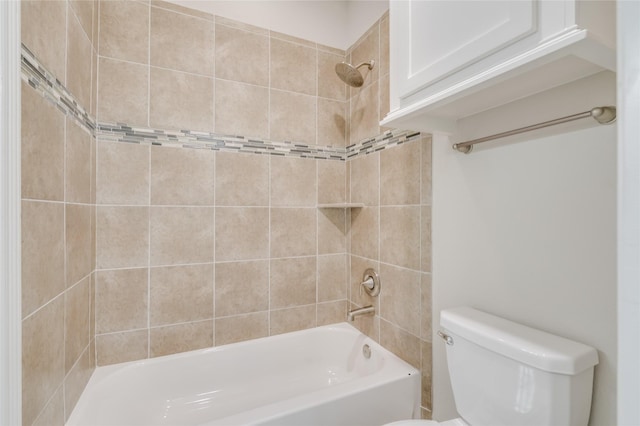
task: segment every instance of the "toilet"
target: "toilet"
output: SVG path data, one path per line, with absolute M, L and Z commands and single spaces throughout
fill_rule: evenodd
M 468 307 L 460 307 L 441 311 L 439 336 L 444 340 L 449 372 L 456 408 L 461 417 L 443 422 L 424 420 L 408 420 L 393 422 L 388 426 L 425 426 L 430 425 L 463 426 L 498 426 L 587 425 L 590 413 L 594 368 L 598 363 L 598 352 L 592 347 L 538 330 Z

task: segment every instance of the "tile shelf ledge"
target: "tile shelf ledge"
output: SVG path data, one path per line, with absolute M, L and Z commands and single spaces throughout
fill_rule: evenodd
M 319 204 L 318 203 L 317 208 L 329 209 L 339 209 L 358 208 L 362 208 L 366 206 L 362 203 L 329 203 L 327 204 Z

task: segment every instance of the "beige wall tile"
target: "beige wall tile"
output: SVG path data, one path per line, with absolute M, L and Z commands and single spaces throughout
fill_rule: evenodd
M 216 255 L 216 261 L 224 261 L 262 259 L 269 257 L 269 208 L 224 208 L 216 207 L 215 251 Z
M 349 144 L 357 143 L 380 134 L 379 119 L 379 85 L 377 81 L 360 89 L 352 89 L 357 91 L 350 101 L 350 115 L 349 138 Z
M 432 217 L 431 212 L 431 206 L 421 206 L 421 235 L 420 233 L 421 240 L 421 270 L 424 272 L 430 272 L 432 269 L 432 249 L 431 226 Z
M 95 47 L 92 53 L 92 66 L 91 99 L 91 103 L 89 106 L 89 111 L 92 116 L 97 117 L 97 108 L 98 86 L 98 56 Z
M 64 401 L 64 390 L 61 385 L 56 391 L 46 406 L 39 415 L 33 424 L 33 426 L 64 426 L 65 422 Z
M 422 375 L 421 386 L 422 390 L 421 395 L 421 406 L 431 410 L 432 408 L 432 344 L 429 342 L 421 341 L 421 371 Z
M 271 260 L 270 271 L 270 309 L 275 309 L 312 304 L 316 304 L 316 273 L 317 265 L 315 256 L 309 257 L 277 259 Z
M 405 207 L 380 207 L 380 261 L 416 270 L 420 269 L 420 206 L 407 206 Z
M 216 79 L 215 98 L 215 128 L 217 133 L 265 138 L 269 138 L 269 89 L 241 83 Z
M 214 290 L 213 283 L 214 273 L 213 264 L 205 264 L 203 265 L 192 265 L 151 268 L 150 273 L 150 313 L 149 318 L 150 326 L 157 326 L 211 319 L 213 318 L 213 298 Z
M 215 179 L 215 197 L 217 206 L 269 206 L 269 176 L 270 160 L 269 156 L 262 156 L 251 154 L 246 154 L 222 152 L 216 152 Z
M 217 24 L 215 28 L 215 63 L 216 77 L 221 79 L 237 81 L 267 87 L 269 83 L 269 36 Z
M 25 198 L 62 201 L 64 197 L 64 116 L 60 111 L 38 94 L 29 86 L 22 82 L 21 115 L 22 124 L 21 135 L 21 177 L 22 197 Z M 26 3 L 22 2 L 23 8 Z
M 284 141 L 299 142 L 307 144 L 316 144 L 316 104 L 317 98 L 313 96 L 276 90 L 270 90 L 270 139 L 278 141 Z
M 380 156 L 380 205 L 395 205 L 420 204 L 420 189 L 421 145 L 419 140 L 381 151 Z
M 341 81 L 335 72 L 335 65 L 346 60 L 345 59 L 344 55 L 336 55 L 328 52 L 318 51 L 318 96 L 324 98 L 328 98 L 342 101 L 346 99 L 347 93 L 347 85 Z
M 321 160 L 317 162 L 318 173 L 318 204 L 342 203 L 346 201 L 346 170 L 345 163 L 340 161 L 323 161 Z
M 347 300 L 340 300 L 340 301 L 320 303 L 317 304 L 317 326 L 333 324 L 344 322 L 346 318 L 347 308 Z
M 315 255 L 317 250 L 317 213 L 315 208 L 271 208 L 271 222 L 270 231 L 271 245 L 270 249 L 271 253 L 271 257 L 285 257 Z
M 378 22 L 376 22 L 364 37 L 360 39 L 357 45 L 352 48 L 351 55 L 351 63 L 355 66 L 363 62 L 368 62 L 373 59 L 375 63 L 374 69 L 370 70 L 366 67 L 359 68 L 364 78 L 364 87 L 370 84 L 377 82 L 380 74 L 380 65 L 379 34 Z M 352 97 L 355 90 L 356 94 L 359 89 L 352 89 Z
M 423 407 L 421 407 L 421 419 L 426 420 L 432 420 L 432 412 Z
M 91 101 L 91 76 L 92 46 L 89 38 L 83 29 L 81 23 L 76 17 L 71 7 L 68 7 L 67 36 L 67 53 L 66 57 L 67 63 L 66 67 L 67 71 L 67 88 L 75 97 L 83 107 L 88 108 Z
M 97 211 L 97 224 L 96 228 L 97 236 L 97 267 L 100 269 L 147 266 L 149 251 L 149 207 L 116 207 L 98 206 Z
M 64 357 L 64 297 L 59 297 L 22 322 L 22 418 L 23 424 L 32 424 L 47 402 L 62 382 L 65 376 Z
M 90 277 L 90 325 L 89 329 L 90 337 L 90 341 L 93 341 L 95 337 L 95 332 L 96 328 L 95 324 L 96 320 L 96 307 L 95 303 L 96 299 L 96 280 L 97 272 L 93 271 Z M 95 355 L 95 351 L 93 354 Z
M 420 370 L 421 362 L 421 341 L 415 336 L 405 331 L 386 321 L 380 320 L 380 343 L 386 348 L 416 368 Z
M 427 205 L 431 205 L 432 195 L 432 140 L 430 136 L 422 137 L 421 168 L 422 177 L 421 192 L 421 203 Z
M 159 0 L 150 0 L 150 3 L 152 6 L 187 15 L 207 20 L 213 22 L 214 18 L 214 15 L 198 10 L 165 1 Z
M 145 64 L 149 63 L 149 6 L 139 2 L 127 1 L 101 0 L 99 11 L 100 18 L 99 25 L 99 54 L 103 56 Z
M 307 305 L 309 306 L 304 306 L 278 310 L 272 311 L 270 313 L 270 335 L 274 335 L 312 328 L 316 326 L 316 312 L 315 305 Z
M 263 311 L 269 309 L 269 260 L 256 261 L 217 263 L 215 267 L 215 312 L 217 317 L 221 317 Z
M 90 141 L 90 203 L 94 205 L 96 204 L 97 180 L 97 164 L 96 160 L 97 154 L 97 143 L 95 138 L 91 136 Z
M 64 381 L 65 405 L 65 410 L 67 421 L 70 416 L 86 386 L 95 368 L 92 359 L 89 347 L 82 354 L 78 360 L 78 361 L 69 372 Z
M 214 98 L 213 87 L 214 83 L 213 78 L 200 76 L 174 71 L 151 67 L 150 76 L 150 103 L 149 122 L 151 127 L 167 129 L 184 129 L 213 132 L 214 126 L 214 115 L 213 110 Z
M 150 175 L 151 185 L 151 205 L 214 205 L 214 153 L 209 150 L 161 147 L 151 147 L 151 171 Z
M 152 266 L 191 263 L 199 263 L 214 262 L 214 209 L 201 207 L 151 207 L 150 224 L 150 261 Z
M 347 298 L 347 254 L 339 254 L 337 255 L 332 255 L 318 256 L 318 264 L 317 268 L 318 280 L 318 302 L 322 302 L 339 300 Z
M 268 312 L 261 312 L 215 319 L 215 345 L 218 346 L 267 336 L 269 335 L 268 322 Z
M 279 206 L 314 207 L 316 203 L 317 179 L 316 166 L 317 160 L 305 159 L 291 157 L 273 157 L 271 160 L 271 174 L 270 178 L 271 198 L 271 206 Z
M 150 329 L 150 357 L 155 357 L 206 348 L 213 346 L 213 320 L 159 327 Z
M 271 87 L 277 89 L 302 93 L 315 96 L 316 94 L 317 53 L 315 46 L 309 47 L 284 41 L 277 38 L 271 37 L 270 46 L 270 71 Z
M 66 284 L 68 288 L 73 285 L 83 278 L 90 274 L 92 269 L 91 250 L 92 243 L 91 234 L 91 207 L 88 205 L 66 204 L 65 208 L 66 212 L 65 219 L 66 224 L 65 228 L 66 238 Z
M 382 283 L 384 283 L 384 292 L 381 291 L 380 298 L 380 310 L 379 314 L 382 318 L 411 333 L 417 336 L 420 336 L 421 310 L 421 277 L 419 272 L 395 267 L 382 263 L 380 267 L 380 278 Z
M 318 210 L 318 254 L 344 253 L 347 249 L 346 213 L 345 209 L 338 209 L 322 208 Z
M 346 143 L 347 113 L 347 103 L 342 101 L 337 101 L 318 98 L 318 115 L 317 122 L 318 128 L 317 145 L 343 147 L 347 144 Z
M 368 206 L 378 206 L 380 198 L 380 153 L 371 154 L 357 157 L 349 162 L 351 171 L 350 175 L 351 189 L 350 193 L 352 202 L 364 203 Z
M 268 29 L 255 26 L 238 21 L 223 17 L 224 16 L 215 15 L 214 18 L 217 27 L 219 25 L 224 25 L 230 27 L 252 32 L 259 34 L 268 36 L 270 32 Z
M 326 45 L 321 44 L 317 43 L 319 44 L 316 44 L 317 49 L 321 52 L 329 53 L 343 57 L 346 55 L 346 51 L 342 49 L 337 48 Z
M 61 293 L 65 288 L 64 209 L 64 204 L 39 202 L 23 201 L 21 214 L 22 256 L 22 312 L 23 318 L 31 313 Z
M 380 49 L 379 53 L 380 57 L 379 76 L 386 76 L 389 72 L 389 58 L 390 54 L 389 39 L 389 16 L 385 16 L 379 21 L 380 37 Z
M 146 205 L 149 201 L 149 159 L 150 153 L 149 146 L 134 144 L 107 142 L 97 142 L 97 177 L 96 199 L 98 204 L 111 204 Z
M 49 70 L 63 83 L 65 82 L 66 13 L 67 3 L 60 1 L 21 1 L 21 40 L 29 49 L 43 64 Z
M 97 119 L 102 122 L 116 122 L 146 126 L 148 122 L 148 109 L 149 103 L 148 96 L 149 66 L 100 57 L 99 62 L 99 74 Z
M 318 44 L 312 41 L 297 37 L 287 34 L 271 30 L 270 33 L 272 39 L 277 39 L 280 41 L 286 41 L 315 49 Z
M 214 25 L 211 21 L 182 14 L 158 8 L 151 7 L 151 33 L 150 50 L 151 54 L 150 61 L 151 65 L 214 77 L 214 59 L 212 53 L 214 49 Z
M 98 1 L 92 0 L 70 0 L 69 4 L 71 7 L 71 9 L 76 16 L 80 23 L 84 32 L 89 40 L 91 41 L 93 36 L 93 22 L 94 8 L 98 9 Z
M 354 209 L 351 213 L 351 228 L 350 232 L 351 252 L 356 255 L 371 259 L 377 260 L 379 256 L 380 217 L 379 208 L 373 207 L 366 207 L 359 209 Z
M 422 340 L 431 341 L 432 339 L 432 287 L 431 274 L 423 273 L 421 275 L 421 333 L 420 335 Z
M 375 315 L 364 315 L 355 318 L 353 322 L 350 322 L 350 324 L 375 341 L 380 343 L 380 320 L 379 316 Z M 356 309 L 360 307 L 351 303 L 350 309 Z
M 126 269 L 99 271 L 96 277 L 96 334 L 147 328 L 148 306 L 148 269 L 144 268 L 137 269 Z
M 97 365 L 101 366 L 148 358 L 148 330 L 137 330 L 139 331 L 123 332 L 96 336 L 96 341 Z
M 91 269 L 93 272 L 96 268 L 97 258 L 97 209 L 96 205 L 91 205 L 90 215 L 91 227 L 91 244 L 90 253 Z
M 390 111 L 390 79 L 388 74 L 379 80 L 379 121 L 383 120 Z M 381 133 L 392 128 L 388 127 L 380 127 L 380 131 Z
M 86 203 L 91 203 L 91 135 L 76 124 L 75 120 L 68 119 L 66 129 L 66 148 L 65 153 L 66 157 L 65 166 L 65 197 L 67 202 Z
M 368 268 L 372 268 L 380 275 L 380 264 L 376 261 L 352 255 L 350 258 L 350 270 L 349 283 L 350 302 L 356 305 L 359 307 L 371 305 L 376 308 L 376 316 L 380 315 L 380 309 L 379 305 L 380 301 L 380 297 L 373 297 L 369 295 L 365 291 L 361 291 L 361 284 L 363 281 L 364 273 Z M 381 285 L 382 286 L 381 291 L 386 291 L 386 282 L 382 282 Z

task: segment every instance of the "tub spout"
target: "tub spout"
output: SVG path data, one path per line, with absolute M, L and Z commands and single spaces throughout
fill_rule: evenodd
M 357 309 L 352 310 L 348 312 L 347 317 L 348 321 L 354 321 L 355 317 L 363 315 L 375 314 L 375 308 L 370 305 L 368 306 Z

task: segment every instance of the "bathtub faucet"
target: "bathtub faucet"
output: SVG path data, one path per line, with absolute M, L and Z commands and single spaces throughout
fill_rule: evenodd
M 371 305 L 357 309 L 351 310 L 348 313 L 347 317 L 348 321 L 354 321 L 355 317 L 365 315 L 374 314 L 376 309 L 372 306 Z

